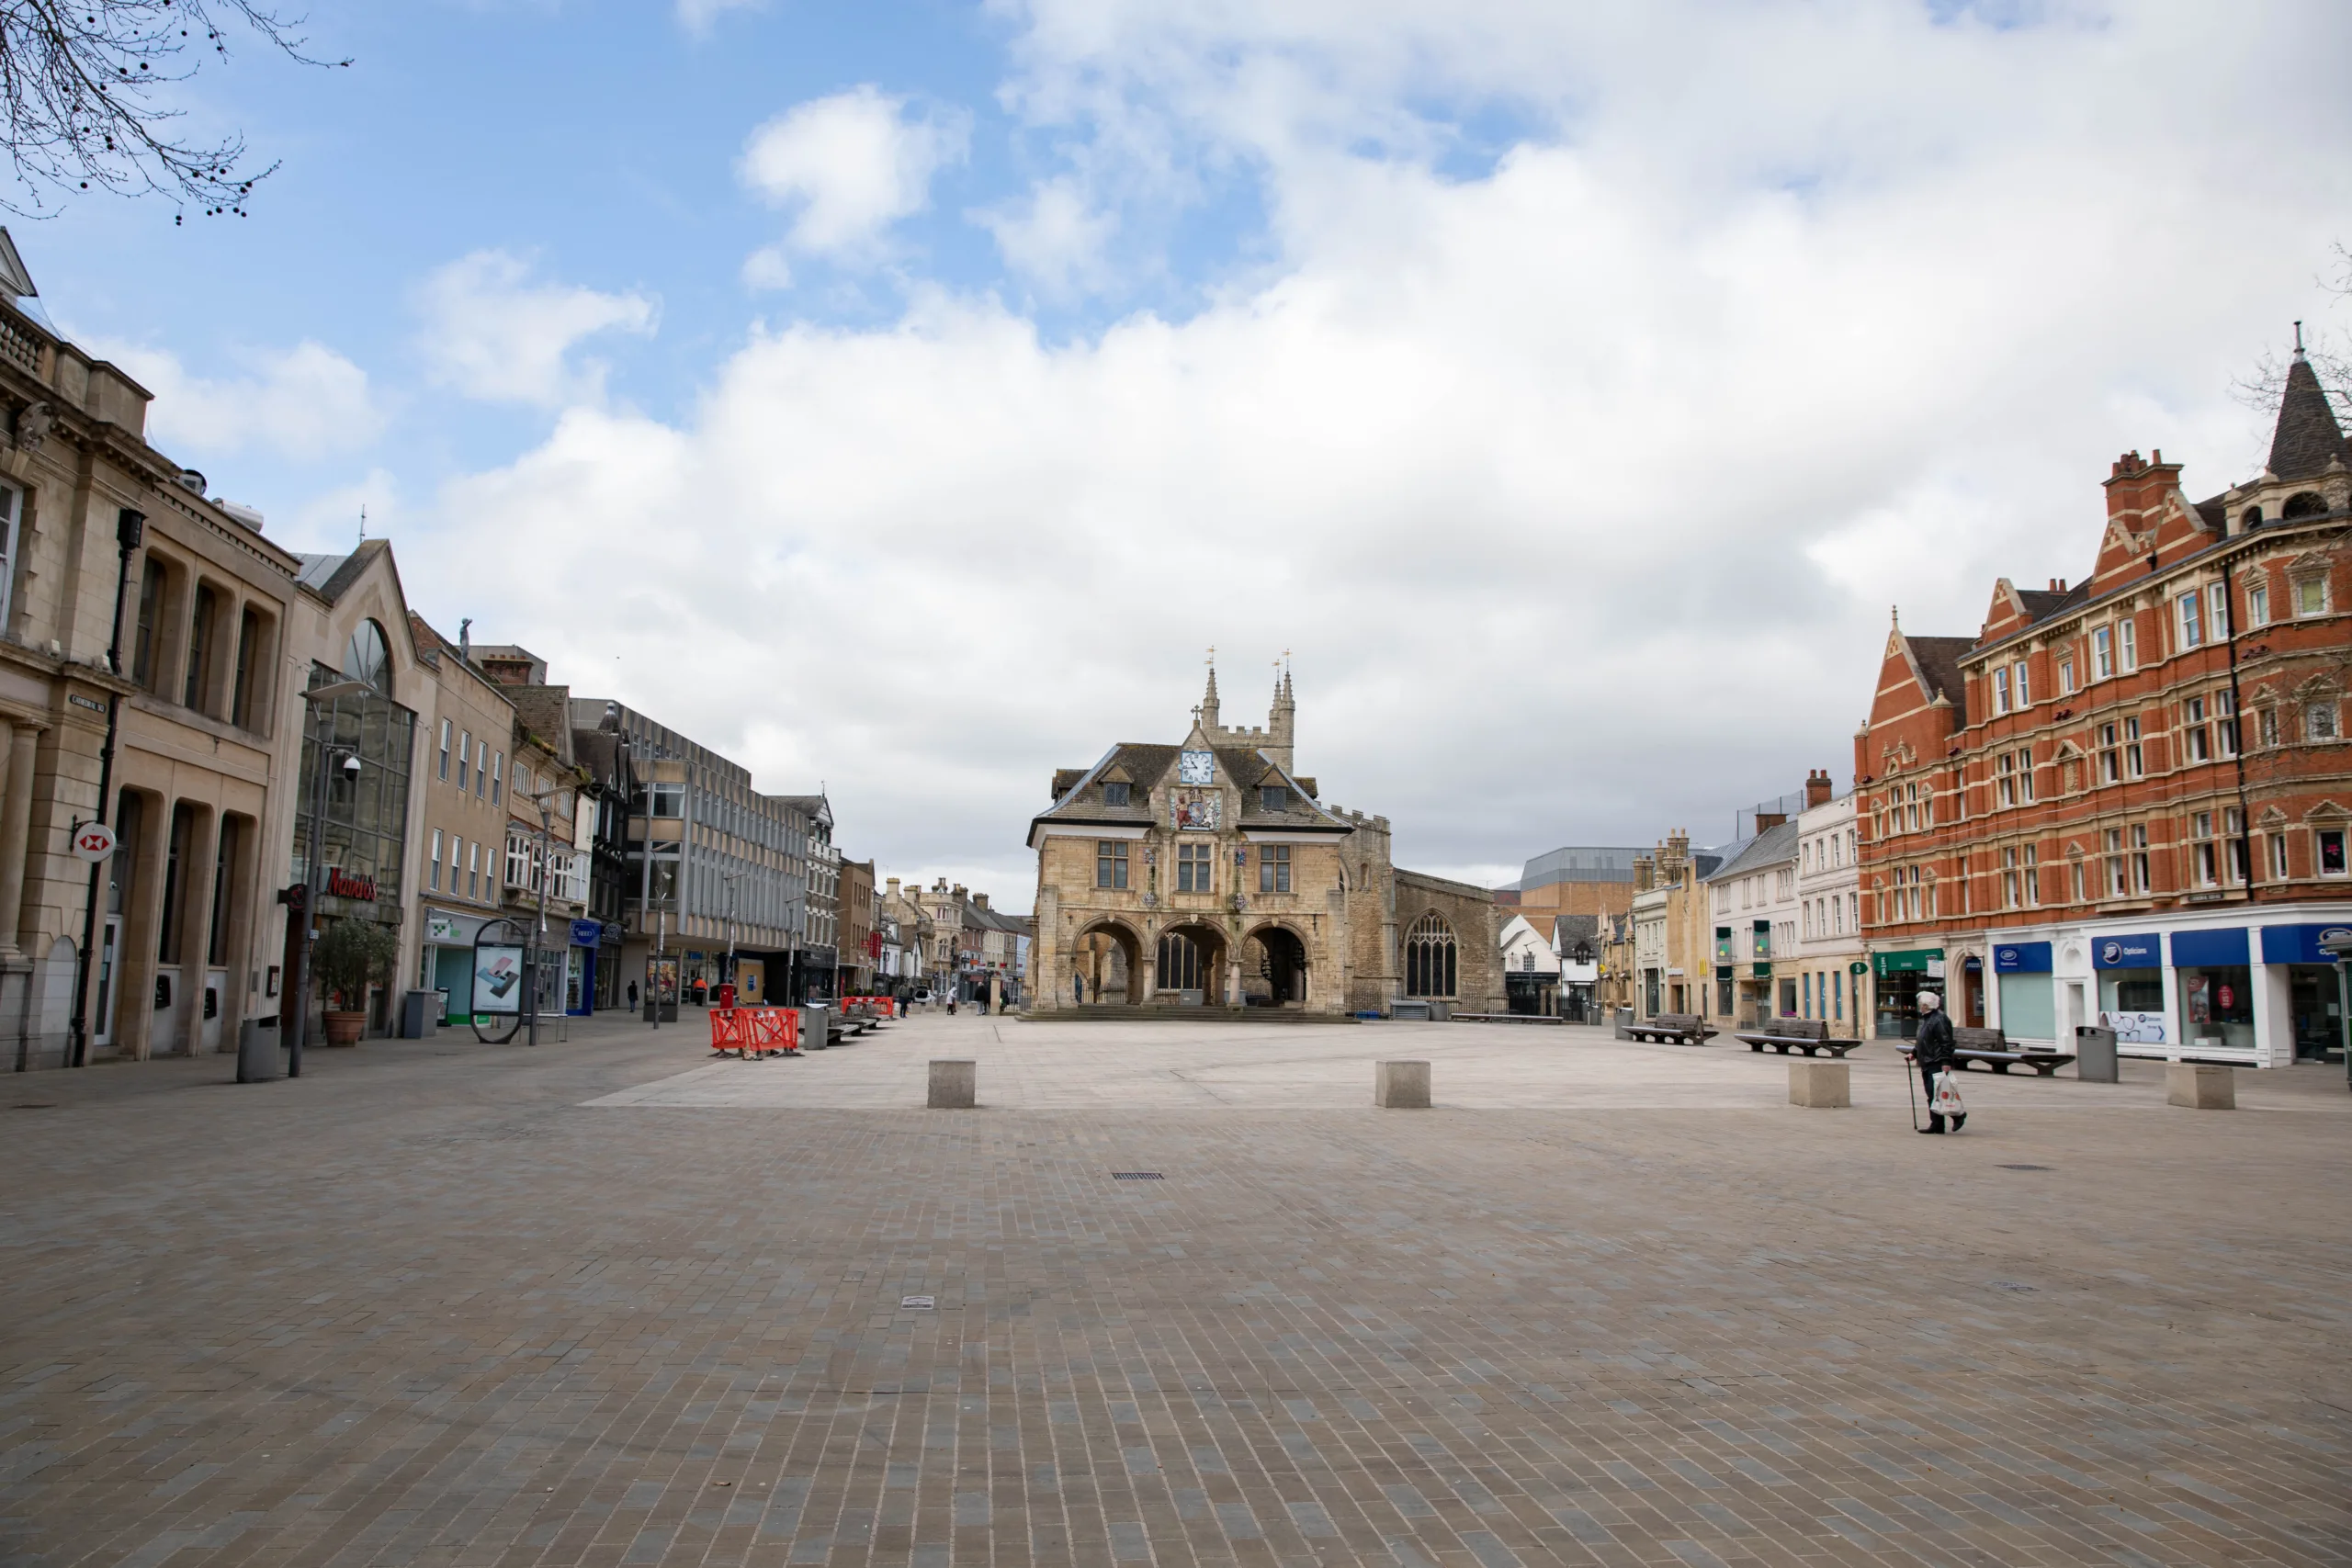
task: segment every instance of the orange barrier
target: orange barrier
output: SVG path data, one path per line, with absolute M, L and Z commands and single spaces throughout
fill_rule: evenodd
M 879 1016 L 885 1019 L 891 1019 L 899 1016 L 896 998 L 885 996 L 853 996 L 842 998 L 842 1006 L 864 1004 L 875 1010 Z
M 734 1055 L 744 1061 L 775 1055 L 798 1055 L 799 1018 L 797 1010 L 775 1008 L 714 1008 L 709 1010 L 710 1046 L 714 1055 Z

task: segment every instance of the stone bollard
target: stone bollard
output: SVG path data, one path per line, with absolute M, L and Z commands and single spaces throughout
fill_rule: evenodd
M 927 1109 L 976 1109 L 976 1061 L 969 1059 L 933 1059 L 929 1062 Z
M 1789 1100 L 1792 1105 L 1809 1108 L 1851 1108 L 1849 1064 L 1841 1059 L 1830 1060 L 1792 1058 L 1788 1064 Z
M 2234 1109 L 2234 1071 L 2230 1066 L 2174 1062 L 2167 1063 L 2165 1078 L 2169 1105 L 2203 1110 Z
M 1389 1109 L 1426 1109 L 1430 1107 L 1430 1064 L 1424 1060 L 1392 1060 L 1375 1062 L 1374 1103 L 1376 1107 Z

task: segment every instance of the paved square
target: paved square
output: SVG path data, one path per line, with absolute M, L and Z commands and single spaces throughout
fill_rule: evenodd
M 597 1022 L 534 1052 L 448 1039 L 316 1054 L 302 1082 L 235 1088 L 223 1057 L 13 1077 L 0 1105 L 12 1173 L 0 1229 L 0 1559 L 11 1563 L 1017 1563 L 1393 1564 L 2352 1562 L 2352 1101 L 2338 1070 L 2242 1075 L 2236 1112 L 2166 1109 L 2156 1066 L 2130 1063 L 2122 1086 L 1968 1077 L 1973 1122 L 1961 1137 L 1914 1137 L 1894 1059 L 1877 1046 L 1854 1058 L 1853 1110 L 1792 1109 L 1779 1057 L 1613 1043 L 1593 1030 L 1032 1024 L 935 1016 L 803 1061 L 707 1064 L 694 1029 Z M 1373 1061 L 1430 1060 L 1434 1110 L 1372 1110 Z M 980 1110 L 921 1111 L 925 1061 L 975 1059 Z

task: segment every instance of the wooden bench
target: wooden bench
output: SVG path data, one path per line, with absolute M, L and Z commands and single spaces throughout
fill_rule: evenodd
M 1980 1063 L 1995 1074 L 2006 1076 L 2011 1066 L 2027 1066 L 2042 1077 L 2052 1077 L 2059 1067 L 2075 1061 L 2075 1055 L 2055 1051 L 2029 1051 L 2013 1048 L 1999 1030 L 1954 1026 L 1954 1066 L 1962 1071 Z M 1915 1055 L 1916 1044 L 1906 1041 L 1901 1047 L 1907 1059 Z
M 1768 1045 L 1783 1055 L 1795 1049 L 1810 1058 L 1819 1051 L 1826 1051 L 1834 1057 L 1841 1058 L 1861 1043 L 1858 1040 L 1836 1040 L 1828 1036 L 1826 1021 L 1783 1018 L 1772 1019 L 1754 1032 L 1742 1032 L 1735 1036 L 1760 1054 Z
M 1697 1015 L 1662 1014 L 1646 1020 L 1635 1020 L 1627 1025 L 1626 1033 L 1631 1038 L 1651 1042 L 1679 1044 L 1702 1044 L 1717 1032 L 1709 1029 Z

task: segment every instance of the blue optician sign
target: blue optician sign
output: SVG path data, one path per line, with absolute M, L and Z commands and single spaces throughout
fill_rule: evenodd
M 2318 945 L 2325 939 L 2352 937 L 2352 925 L 2330 923 L 2261 927 L 2261 951 L 2264 963 L 2334 964 L 2334 958 Z
M 571 937 L 572 945 L 594 947 L 600 944 L 604 929 L 602 921 L 582 919 L 571 921 Z
M 2161 968 L 2161 933 L 2140 933 L 2096 938 L 2092 943 L 2094 965 L 2098 968 Z
M 2052 944 L 2045 941 L 1996 945 L 1994 949 L 1996 973 L 2050 973 L 2052 968 Z

